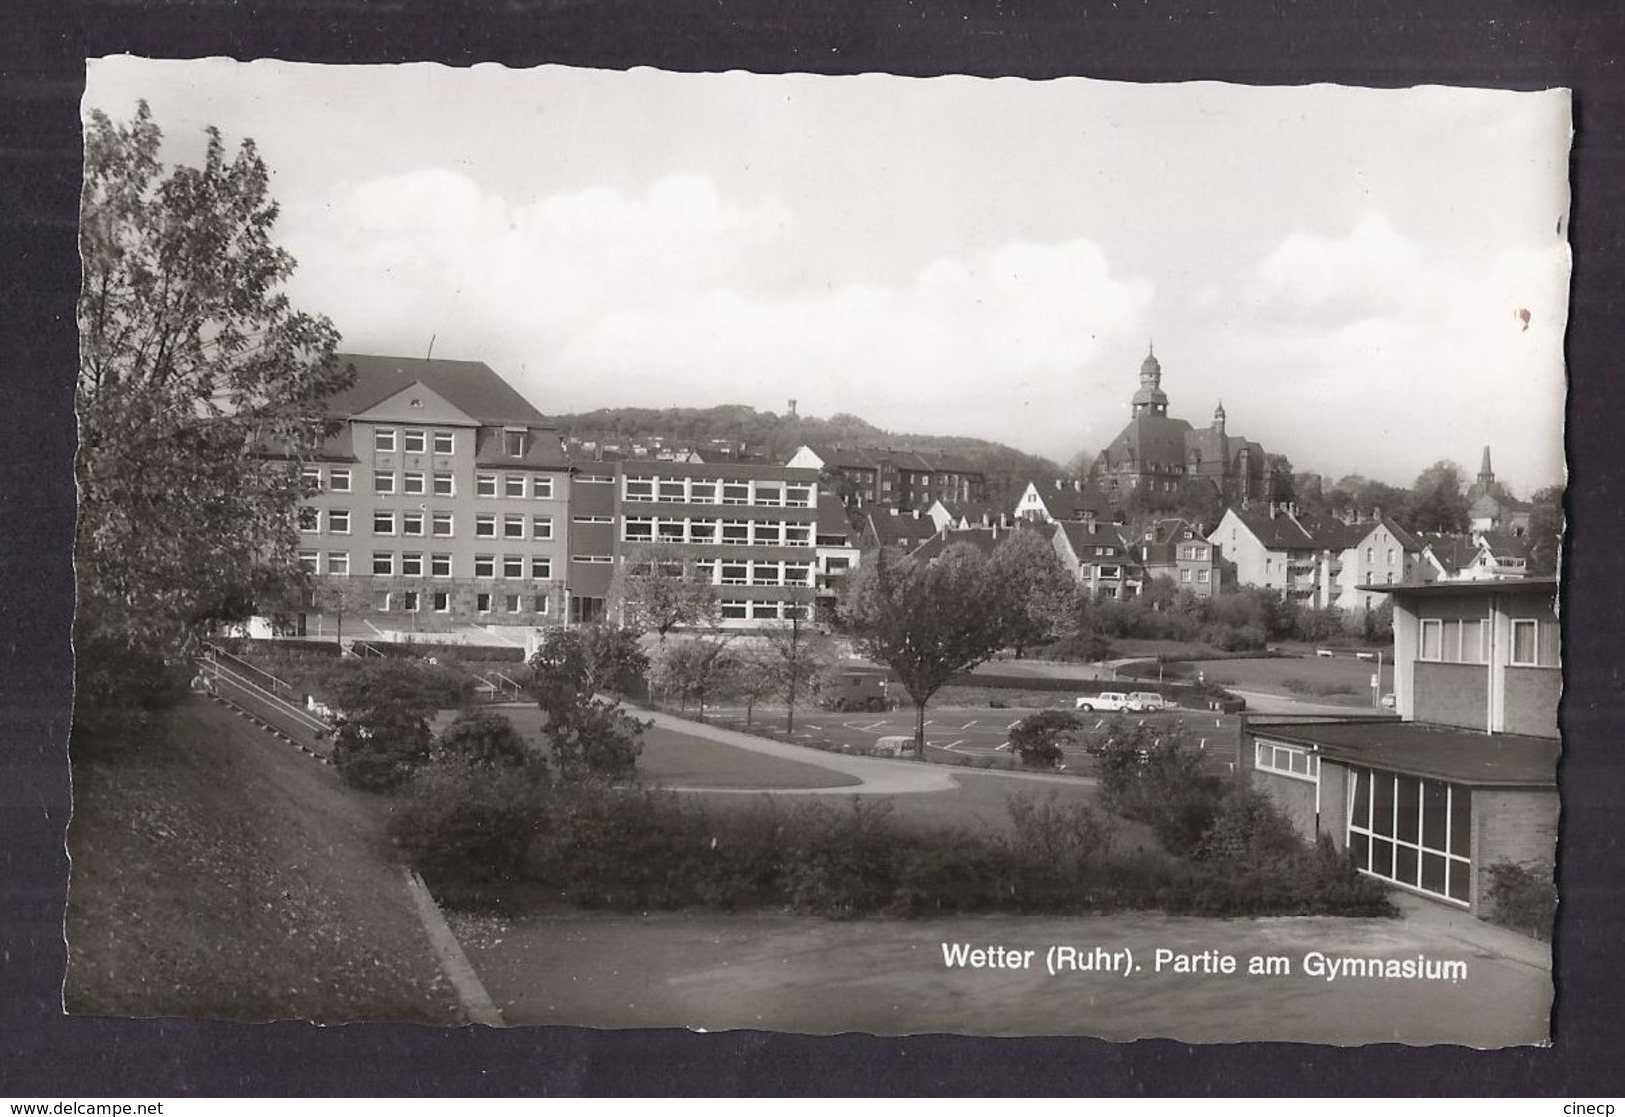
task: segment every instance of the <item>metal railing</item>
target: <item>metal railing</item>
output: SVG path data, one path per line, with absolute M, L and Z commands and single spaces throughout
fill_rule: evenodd
M 230 663 L 234 672 L 255 681 L 255 685 L 275 695 L 294 694 L 293 686 L 275 675 L 212 643 L 204 642 L 204 659 L 217 661 L 224 660 Z
M 239 706 L 285 732 L 296 733 L 318 739 L 326 739 L 332 730 L 330 725 L 301 706 L 282 697 L 222 660 L 231 654 L 212 651 L 200 659 L 200 675 L 207 691 Z

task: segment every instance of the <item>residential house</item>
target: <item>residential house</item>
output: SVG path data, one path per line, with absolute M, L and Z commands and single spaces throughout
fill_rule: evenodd
M 931 519 L 938 531 L 976 527 L 985 527 L 993 525 L 1009 526 L 1009 516 L 1006 511 L 991 503 L 951 502 L 935 500 L 926 513 Z
M 1217 556 L 1218 548 L 1204 537 L 1199 525 L 1181 518 L 1174 517 L 1155 520 L 1143 528 L 1139 539 L 1128 551 L 1145 579 L 1162 578 L 1200 597 L 1210 597 L 1221 589 L 1220 566 Z
M 1321 608 L 1331 602 L 1341 573 L 1343 552 L 1366 533 L 1339 521 L 1311 523 L 1301 520 L 1292 506 L 1272 502 L 1266 506 L 1229 507 L 1207 540 L 1219 548 L 1226 583 L 1242 586 L 1278 589 L 1289 603 Z
M 1413 583 L 1428 580 L 1423 541 L 1390 518 L 1379 514 L 1374 520 L 1353 523 L 1345 534 L 1346 545 L 1337 559 L 1337 569 L 1331 576 L 1331 592 L 1328 603 L 1351 612 L 1362 612 L 1381 605 L 1385 596 L 1365 587 Z
M 1102 493 L 1078 480 L 1069 482 L 1057 479 L 1047 484 L 1029 480 L 1012 512 L 1015 518 L 1039 522 L 1075 521 L 1086 522 L 1097 520 L 1108 522 L 1119 519 L 1111 503 Z
M 1474 531 L 1502 532 L 1521 537 L 1528 534 L 1532 504 L 1512 498 L 1496 480 L 1491 464 L 1490 448 L 1487 444 L 1484 448 L 1480 472 L 1466 495 L 1469 502 L 1469 527 Z
M 1144 575 L 1134 560 L 1130 546 L 1122 537 L 1117 526 L 1097 520 L 1085 522 L 1071 520 L 1054 522 L 1052 544 L 1064 567 L 1081 587 L 1092 595 L 1107 598 L 1123 598 L 1135 596 L 1143 589 Z
M 980 469 L 958 457 L 901 450 L 801 445 L 786 463 L 789 467 L 813 469 L 838 479 L 838 484 L 826 486 L 850 504 L 892 507 L 904 511 L 925 510 L 937 499 L 949 503 L 978 503 L 986 501 L 986 477 Z
M 817 498 L 817 515 L 815 523 L 815 576 L 818 604 L 828 609 L 834 606 L 843 580 L 860 562 L 861 550 L 858 544 L 858 532 L 853 529 L 843 505 L 833 494 L 820 493 Z
M 884 547 L 899 555 L 907 554 L 937 534 L 937 526 L 931 518 L 920 514 L 917 510 L 904 512 L 894 508 L 872 508 L 865 514 L 859 538 L 859 549 L 866 554 Z
M 1556 774 L 1560 746 L 1561 651 L 1554 579 L 1519 579 L 1370 587 L 1394 599 L 1394 678 L 1399 719 L 1248 723 L 1241 757 L 1251 780 L 1279 804 L 1305 838 L 1327 837 L 1367 875 L 1479 915 L 1491 914 L 1491 872 L 1501 863 L 1550 868 L 1554 858 L 1559 808 Z

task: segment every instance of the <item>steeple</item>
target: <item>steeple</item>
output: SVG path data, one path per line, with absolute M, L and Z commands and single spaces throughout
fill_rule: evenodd
M 1218 404 L 1213 414 L 1212 429 L 1215 433 L 1221 434 L 1225 434 L 1226 413 L 1221 400 Z
M 1495 480 L 1491 464 L 1490 446 L 1486 444 L 1483 450 L 1481 467 L 1477 479 L 1477 488 L 1482 492 L 1488 492 L 1493 485 Z
M 1142 363 L 1140 371 L 1140 385 L 1132 400 L 1132 414 L 1137 418 L 1145 415 L 1166 416 L 1168 399 L 1160 387 L 1161 366 L 1154 354 L 1154 349 L 1148 345 L 1148 355 Z

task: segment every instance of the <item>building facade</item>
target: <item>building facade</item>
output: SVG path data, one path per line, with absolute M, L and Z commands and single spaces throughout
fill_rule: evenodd
M 1559 809 L 1556 774 L 1560 746 L 1561 651 L 1554 580 L 1522 579 L 1503 582 L 1455 582 L 1384 589 L 1394 600 L 1396 719 L 1309 723 L 1251 721 L 1244 735 L 1243 761 L 1253 783 L 1272 797 L 1306 838 L 1327 837 L 1367 875 L 1483 916 L 1493 915 L 1492 884 L 1494 867 L 1507 863 L 1545 874 L 1554 863 Z
M 985 473 L 971 464 L 954 456 L 888 449 L 854 448 L 804 445 L 785 463 L 791 467 L 821 471 L 832 483 L 825 486 L 848 503 L 862 506 L 875 505 L 906 511 L 927 510 L 936 500 L 950 504 L 985 503 L 987 491 Z

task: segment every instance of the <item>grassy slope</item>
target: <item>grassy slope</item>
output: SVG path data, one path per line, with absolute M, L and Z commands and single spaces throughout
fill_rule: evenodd
M 75 811 L 68 835 L 73 871 L 66 927 L 71 958 L 65 992 L 68 1011 L 135 1016 L 180 1015 L 238 1019 L 387 1020 L 452 1023 L 460 1018 L 383 837 L 384 803 L 341 788 L 336 773 L 202 698 L 178 709 L 162 743 L 75 765 Z

